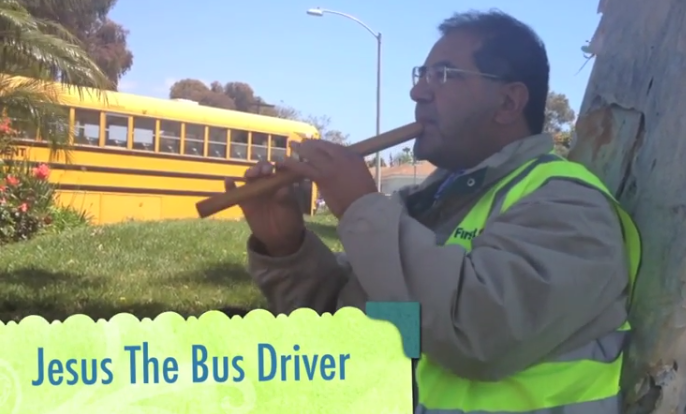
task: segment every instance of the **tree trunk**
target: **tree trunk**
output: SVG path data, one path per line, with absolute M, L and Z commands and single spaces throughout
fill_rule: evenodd
M 584 164 L 601 177 L 637 222 L 643 238 L 643 261 L 637 284 L 630 318 L 635 332 L 628 350 L 622 382 L 626 393 L 626 414 L 682 414 L 686 412 L 686 268 L 686 113 L 686 0 L 601 0 L 598 12 L 604 15 L 589 47 L 595 55 L 595 62 L 576 126 L 577 138 L 568 158 Z

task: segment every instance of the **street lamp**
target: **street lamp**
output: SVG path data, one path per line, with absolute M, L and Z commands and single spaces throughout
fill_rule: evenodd
M 382 34 L 374 31 L 368 26 L 360 20 L 353 16 L 345 13 L 326 9 L 317 8 L 313 8 L 306 11 L 309 16 L 321 17 L 328 13 L 343 17 L 353 21 L 365 28 L 369 33 L 373 35 L 377 42 L 377 47 L 376 100 L 376 136 L 380 135 L 380 131 L 381 89 L 381 56 Z M 375 171 L 377 187 L 378 191 L 381 192 L 381 152 L 376 152 L 376 162 Z

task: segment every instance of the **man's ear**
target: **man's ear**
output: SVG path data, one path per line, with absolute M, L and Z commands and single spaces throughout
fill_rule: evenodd
M 517 121 L 520 117 L 529 100 L 529 94 L 528 89 L 522 82 L 513 82 L 501 86 L 500 90 L 501 98 L 501 103 L 496 115 L 495 120 L 501 124 L 510 124 Z

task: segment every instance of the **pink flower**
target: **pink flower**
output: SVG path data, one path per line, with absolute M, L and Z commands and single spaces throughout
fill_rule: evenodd
M 33 173 L 35 177 L 36 178 L 40 180 L 44 180 L 48 178 L 50 173 L 50 169 L 49 168 L 46 164 L 42 163 L 33 169 Z
M 20 183 L 19 179 L 13 176 L 14 175 L 9 175 L 6 177 L 6 181 L 7 185 L 12 186 L 16 186 Z
M 7 134 L 11 132 L 10 122 L 9 118 L 5 118 L 0 121 L 0 133 L 5 134 Z

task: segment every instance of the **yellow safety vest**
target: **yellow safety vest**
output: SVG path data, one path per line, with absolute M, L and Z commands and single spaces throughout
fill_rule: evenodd
M 552 361 L 540 363 L 510 377 L 496 382 L 483 382 L 464 379 L 440 367 L 422 353 L 416 369 L 416 379 L 419 397 L 415 414 L 511 414 L 516 413 L 539 414 L 617 414 L 621 412 L 620 384 L 623 356 L 623 346 L 631 328 L 627 321 L 614 332 L 597 339 Z M 600 191 L 612 202 L 621 221 L 625 244 L 629 256 L 630 268 L 629 283 L 632 290 L 640 264 L 641 244 L 639 232 L 633 221 L 597 177 L 580 164 L 568 161 L 552 154 L 546 154 L 525 164 L 500 181 L 482 197 L 461 222 L 447 244 L 458 244 L 470 251 L 472 238 L 482 231 L 489 216 L 497 212 L 492 211 L 502 201 L 499 214 L 550 180 L 559 179 L 575 180 Z

